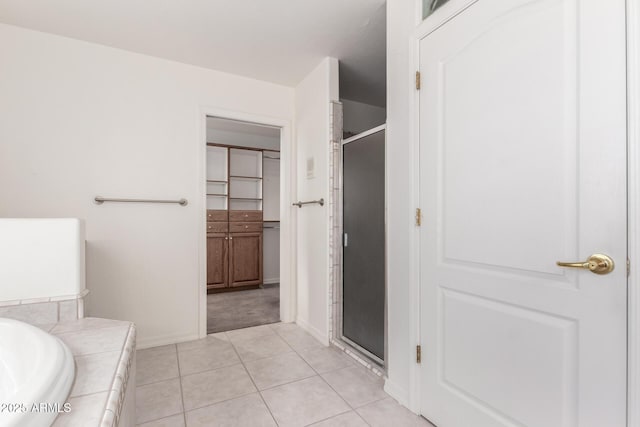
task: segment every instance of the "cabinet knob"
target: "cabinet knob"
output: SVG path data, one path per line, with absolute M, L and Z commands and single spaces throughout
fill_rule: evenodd
M 245 225 L 245 229 L 248 229 L 249 228 L 248 225 Z

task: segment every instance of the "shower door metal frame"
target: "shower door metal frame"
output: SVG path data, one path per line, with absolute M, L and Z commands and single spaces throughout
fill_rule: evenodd
M 339 227 L 340 244 L 336 245 L 339 252 L 339 257 L 340 263 L 338 271 L 338 282 L 337 309 L 335 325 L 334 339 L 358 354 L 366 360 L 385 371 L 387 367 L 388 353 L 388 283 L 387 248 L 388 229 L 387 216 L 387 203 L 388 185 L 387 172 L 388 168 L 387 155 L 386 124 L 383 124 L 341 141 L 339 153 L 340 157 L 339 180 L 339 193 L 337 211 L 337 216 Z M 384 182 L 385 200 L 384 207 L 384 237 L 385 241 L 384 254 L 385 271 L 384 276 L 385 299 L 384 304 L 384 361 L 378 357 L 343 335 L 343 293 L 344 242 L 343 194 L 344 176 L 344 159 L 343 150 L 345 145 L 382 131 L 385 133 L 384 158 L 385 165 L 384 170 L 385 179 Z

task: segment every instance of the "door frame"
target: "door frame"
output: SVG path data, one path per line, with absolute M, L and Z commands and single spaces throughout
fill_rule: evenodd
M 291 121 L 279 118 L 205 106 L 201 106 L 197 116 L 200 124 L 200 133 L 197 144 L 199 162 L 198 169 L 198 192 L 199 196 L 195 204 L 198 210 L 198 257 L 199 283 L 198 306 L 199 316 L 198 334 L 201 339 L 207 336 L 207 305 L 206 266 L 206 136 L 207 127 L 206 122 L 207 117 L 215 117 L 280 128 L 280 293 L 280 318 L 282 322 L 293 322 L 296 317 L 296 297 L 297 287 L 296 276 L 297 260 L 296 256 L 297 220 L 296 212 L 292 208 L 293 197 L 296 193 L 296 180 L 295 147 L 293 143 Z
M 628 230 L 628 260 L 639 260 L 631 264 L 627 282 L 628 289 L 627 348 L 627 427 L 640 427 L 640 215 L 640 0 L 626 0 L 627 48 L 627 146 L 628 202 L 627 206 Z M 415 413 L 420 413 L 420 403 L 421 393 L 419 377 L 420 367 L 412 356 L 417 345 L 420 344 L 420 269 L 419 265 L 420 249 L 419 241 L 420 227 L 413 226 L 409 243 L 410 259 L 410 281 L 409 328 L 410 346 L 407 353 L 411 356 L 409 371 L 408 407 Z M 419 45 L 421 40 L 479 0 L 451 0 L 440 8 L 426 20 L 422 20 L 422 0 L 416 0 L 416 27 L 410 41 L 410 67 L 407 81 L 412 81 L 414 72 L 419 69 Z M 419 92 L 412 87 L 413 95 L 410 99 L 410 123 L 411 153 L 412 159 L 410 175 L 413 183 L 410 196 L 413 206 L 420 207 L 419 187 Z
M 628 117 L 627 124 L 628 149 L 627 154 L 628 174 L 628 258 L 632 261 L 628 278 L 628 356 L 627 423 L 628 427 L 640 427 L 640 276 L 638 272 L 640 268 L 640 74 L 640 0 L 627 0 L 627 113 Z

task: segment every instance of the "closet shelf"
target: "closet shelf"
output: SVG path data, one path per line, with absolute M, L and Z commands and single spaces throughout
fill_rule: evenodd
M 228 181 L 224 180 L 211 180 L 207 179 L 206 182 L 211 183 L 228 183 Z
M 261 201 L 264 199 L 260 198 L 250 198 L 234 197 L 230 197 L 230 200 L 242 200 L 257 201 Z
M 207 196 L 212 196 L 225 197 L 229 196 L 227 194 L 211 193 L 207 193 Z
M 261 180 L 264 178 L 260 177 L 242 176 L 238 176 L 230 175 L 230 178 L 248 179 L 257 180 Z

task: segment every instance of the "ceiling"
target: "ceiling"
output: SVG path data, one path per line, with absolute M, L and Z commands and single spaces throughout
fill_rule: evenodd
M 255 0 L 249 1 L 227 0 L 0 0 L 0 22 L 56 34 L 190 64 L 294 87 L 327 55 L 341 59 L 341 97 L 377 105 L 384 105 L 384 91 L 372 86 L 384 84 L 385 66 L 384 0 Z
M 280 138 L 280 130 L 279 128 L 251 123 L 213 117 L 207 117 L 207 129 L 212 129 L 229 132 L 239 133 L 265 137 L 272 138 Z

